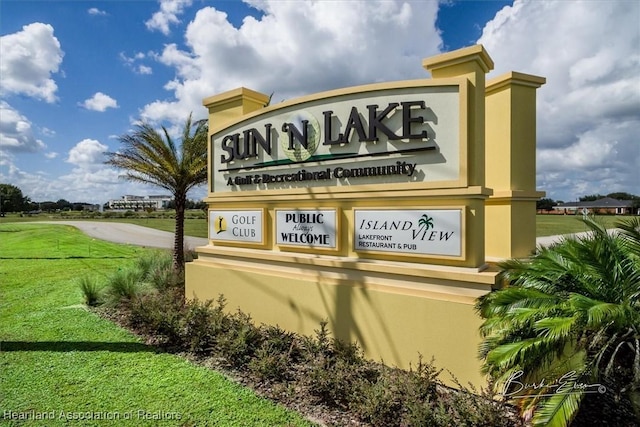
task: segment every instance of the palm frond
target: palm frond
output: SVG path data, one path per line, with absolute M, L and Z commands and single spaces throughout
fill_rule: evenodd
M 571 317 L 550 317 L 539 320 L 534 323 L 534 330 L 540 335 L 552 341 L 561 341 L 569 339 L 577 320 L 577 316 Z
M 498 315 L 504 315 L 508 312 L 516 308 L 529 308 L 542 309 L 555 307 L 565 300 L 561 297 L 555 295 L 542 292 L 536 289 L 526 288 L 518 286 L 513 286 L 504 289 L 498 292 L 494 292 L 486 295 L 477 302 L 476 308 L 483 317 L 490 317 Z
M 633 218 L 616 222 L 616 227 L 621 230 L 620 233 L 624 245 L 627 250 L 636 257 L 636 259 L 640 258 L 640 217 L 635 217 Z
M 558 427 L 564 427 L 568 426 L 577 413 L 580 402 L 584 396 L 584 392 L 579 389 L 573 389 L 574 381 L 566 384 L 563 390 L 558 389 L 554 395 L 543 400 L 535 412 L 532 420 L 533 426 Z
M 485 368 L 487 372 L 500 372 L 518 366 L 525 368 L 530 371 L 541 368 L 539 366 L 548 365 L 554 358 L 555 354 L 562 351 L 566 347 L 566 342 L 562 341 L 554 340 L 544 337 L 537 336 L 499 345 L 487 353 Z
M 484 340 L 479 348 L 479 355 L 484 361 L 482 370 L 500 381 L 507 381 L 509 373 L 519 370 L 526 372 L 526 380 L 535 385 L 564 369 L 581 373 L 572 382 L 579 389 L 583 377 L 588 375 L 598 382 L 609 374 L 616 375 L 621 387 L 631 390 L 640 390 L 640 217 L 618 224 L 620 232 L 611 232 L 593 218 L 588 218 L 584 221 L 590 231 L 585 236 L 568 238 L 553 247 L 541 248 L 527 260 L 508 260 L 498 265 L 503 269 L 499 276 L 506 281 L 507 286 L 482 297 L 476 303 L 476 310 L 485 319 L 479 330 Z M 576 415 L 584 390 L 565 389 L 566 392 L 547 395 L 530 390 L 525 392 L 521 407 L 535 405 L 535 425 L 567 425 Z
M 580 312 L 584 314 L 586 322 L 585 326 L 592 330 L 599 328 L 604 324 L 608 324 L 612 323 L 624 325 L 628 318 L 628 311 L 625 307 L 626 304 L 609 303 L 596 300 L 584 295 L 576 294 L 572 294 L 569 298 L 569 304 L 574 308 L 576 312 Z
M 119 138 L 123 148 L 119 152 L 107 153 L 106 163 L 126 171 L 122 177 L 129 180 L 156 185 L 171 192 L 174 197 L 176 208 L 176 220 L 174 250 L 174 267 L 182 270 L 184 261 L 184 209 L 187 192 L 195 186 L 205 183 L 207 178 L 208 125 L 206 121 L 200 120 L 194 123 L 190 114 L 184 126 L 179 148 L 167 128 L 162 125 L 160 132 L 148 123 L 138 124 L 133 132 Z

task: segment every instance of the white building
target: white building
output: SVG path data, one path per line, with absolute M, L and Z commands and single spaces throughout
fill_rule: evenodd
M 115 199 L 109 200 L 108 205 L 110 209 L 117 210 L 133 210 L 133 211 L 150 209 L 159 210 L 166 209 L 167 205 L 174 199 L 171 196 L 163 195 L 138 196 L 134 195 L 126 195 L 119 199 Z

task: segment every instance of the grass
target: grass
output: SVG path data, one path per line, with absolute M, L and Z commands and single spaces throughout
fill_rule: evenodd
M 95 241 L 71 227 L 21 223 L 17 224 L 0 224 L 0 417 L 0 425 L 41 426 L 84 425 L 163 426 L 253 426 L 311 425 L 297 414 L 281 408 L 211 370 L 195 366 L 177 356 L 157 352 L 154 348 L 141 343 L 135 336 L 87 310 L 84 305 L 78 279 L 88 275 L 104 278 L 118 269 L 129 267 L 144 249 Z M 110 416 L 110 421 L 86 421 L 88 416 Z M 52 415 L 54 419 L 33 419 Z M 85 418 L 72 420 L 66 417 Z
M 583 217 L 580 215 L 536 215 L 536 233 L 537 237 L 567 234 L 588 231 L 588 227 L 580 220 Z M 598 221 L 602 221 L 607 228 L 614 228 L 616 222 L 629 217 L 608 215 L 600 215 L 596 217 Z
M 133 217 L 127 218 L 105 218 L 101 217 L 89 218 L 83 218 L 77 215 L 72 215 L 50 214 L 43 213 L 38 215 L 26 216 L 21 217 L 16 214 L 9 214 L 5 217 L 0 219 L 0 224 L 15 223 L 24 223 L 40 221 L 92 221 L 129 223 L 152 228 L 173 233 L 175 230 L 175 220 L 170 218 L 149 218 L 143 217 L 137 218 Z M 207 222 L 206 218 L 185 218 L 185 235 L 189 236 L 206 238 L 208 235 Z

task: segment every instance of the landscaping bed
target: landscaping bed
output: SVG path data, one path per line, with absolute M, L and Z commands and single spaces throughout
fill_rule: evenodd
M 422 360 L 409 371 L 386 366 L 364 358 L 361 349 L 353 343 L 345 343 L 330 336 L 325 323 L 319 324 L 314 336 L 300 336 L 270 325 L 255 325 L 246 313 L 227 311 L 223 295 L 215 302 L 184 301 L 182 280 L 169 275 L 170 259 L 167 255 L 161 268 L 151 260 L 140 259 L 137 266 L 112 278 L 99 292 L 86 292 L 87 300 L 99 306 L 95 310 L 103 316 L 133 331 L 150 345 L 178 354 L 199 365 L 214 369 L 257 391 L 261 395 L 287 406 L 324 425 L 357 426 L 514 426 L 521 425 L 515 409 L 486 392 L 460 387 L 456 390 L 444 386 L 439 377 L 448 373 L 438 371 L 430 362 Z

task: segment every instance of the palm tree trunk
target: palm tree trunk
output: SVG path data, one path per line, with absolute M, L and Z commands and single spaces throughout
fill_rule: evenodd
M 184 220 L 185 216 L 186 194 L 176 194 L 175 199 L 175 227 L 174 240 L 173 263 L 174 272 L 184 272 Z

